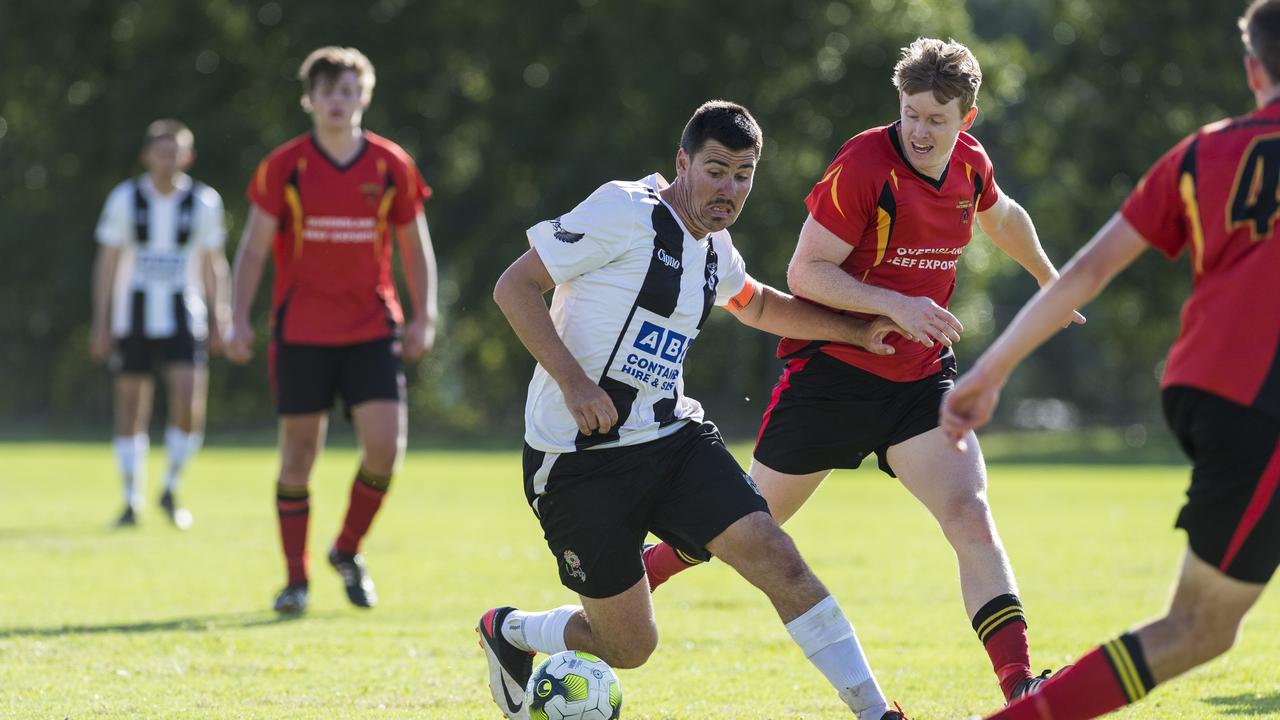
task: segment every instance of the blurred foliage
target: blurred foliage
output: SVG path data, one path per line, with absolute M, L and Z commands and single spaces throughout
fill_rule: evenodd
M 805 210 L 801 200 L 846 137 L 897 117 L 889 75 L 900 47 L 919 35 L 957 38 L 973 47 L 986 72 L 976 133 L 995 160 L 1000 186 L 1031 210 L 1050 256 L 1061 264 L 1107 219 L 1145 168 L 1180 137 L 1209 120 L 1249 110 L 1233 22 L 1243 3 L 1169 0 L 1118 3 L 1099 0 L 790 0 L 770 3 L 556 0 L 534 3 L 386 0 L 369 3 L 215 0 L 200 2 L 66 0 L 56 5 L 0 0 L 0 399 L 0 418 L 9 424 L 105 422 L 111 405 L 107 375 L 87 358 L 89 282 L 96 217 L 110 187 L 138 168 L 137 143 L 147 122 L 166 115 L 183 119 L 196 133 L 198 159 L 193 174 L 222 192 L 230 214 L 232 255 L 245 217 L 244 185 L 267 150 L 309 128 L 295 75 L 299 61 L 316 45 L 341 44 L 363 48 L 377 66 L 378 84 L 365 126 L 406 146 L 437 193 L 426 208 L 441 268 L 442 333 L 435 354 L 411 370 L 411 411 L 416 432 L 515 434 L 532 363 L 489 298 L 492 284 L 504 266 L 526 248 L 525 228 L 566 210 L 605 180 L 673 172 L 674 150 L 687 115 L 704 99 L 724 96 L 747 104 L 765 127 L 767 142 L 754 194 L 733 234 L 755 276 L 780 287 Z M 1016 376 L 1007 398 L 1060 396 L 1074 405 L 1085 422 L 1131 423 L 1156 417 L 1155 369 L 1176 331 L 1176 308 L 1190 287 L 1184 262 L 1171 269 L 1152 252 L 1087 311 L 1091 323 L 1055 340 Z M 708 325 L 688 371 L 689 390 L 730 430 L 752 431 L 777 372 L 772 340 L 722 317 Z M 1035 284 L 980 236 L 965 256 L 955 307 L 970 330 L 960 348 L 962 366 L 1008 322 Z M 271 415 L 262 348 L 248 369 L 213 363 L 210 417 L 214 429 L 259 422 Z M 264 288 L 255 317 L 266 322 Z

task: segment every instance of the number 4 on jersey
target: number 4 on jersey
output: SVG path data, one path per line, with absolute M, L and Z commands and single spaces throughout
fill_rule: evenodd
M 1230 201 L 1229 230 L 1233 231 L 1245 225 L 1251 225 L 1252 240 L 1256 242 L 1271 236 L 1280 207 L 1280 135 L 1265 135 L 1254 139 L 1244 155 L 1239 168 Z

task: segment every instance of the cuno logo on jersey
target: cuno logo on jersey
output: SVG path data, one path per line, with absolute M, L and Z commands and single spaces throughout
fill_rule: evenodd
M 671 330 L 666 329 L 648 321 L 644 321 L 633 344 L 635 348 L 670 362 L 677 363 L 682 363 L 691 343 L 690 339 L 684 335 Z

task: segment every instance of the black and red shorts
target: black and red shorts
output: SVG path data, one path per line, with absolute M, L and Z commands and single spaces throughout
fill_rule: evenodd
M 357 405 L 372 400 L 405 400 L 405 380 L 399 340 L 389 337 L 360 343 L 333 346 L 296 344 L 273 340 L 269 349 L 269 366 L 270 382 L 278 415 L 314 414 L 329 411 L 336 396 L 341 396 L 348 412 Z
M 943 371 L 916 381 L 894 382 L 820 352 L 788 361 L 763 417 L 753 458 L 765 466 L 779 472 L 799 475 L 827 470 L 857 468 L 866 456 L 876 453 L 881 471 L 896 477 L 887 460 L 887 448 L 938 427 L 942 396 L 953 387 L 956 370 L 954 356 L 948 352 L 943 357 Z
M 1186 502 L 1178 516 L 1176 526 L 1187 531 L 1190 549 L 1200 558 L 1234 579 L 1252 583 L 1266 583 L 1280 564 L 1280 463 L 1280 419 L 1255 409 L 1234 403 L 1214 394 L 1187 387 L 1169 387 L 1162 393 L 1166 420 L 1194 466 Z

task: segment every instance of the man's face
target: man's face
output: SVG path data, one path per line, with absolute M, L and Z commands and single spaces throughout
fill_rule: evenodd
M 682 148 L 677 153 L 677 172 L 688 185 L 691 202 L 692 221 L 710 233 L 726 228 L 735 222 L 752 187 L 757 158 L 754 148 L 731 150 L 715 140 L 709 140 L 690 158 Z
M 960 132 L 970 129 L 976 116 L 976 106 L 962 115 L 958 96 L 945 103 L 939 103 L 930 90 L 915 94 L 900 96 L 901 130 L 901 141 L 904 153 L 916 170 L 932 177 L 938 178 L 945 169 Z
M 352 70 L 346 70 L 335 78 L 322 75 L 316 78 L 307 96 L 316 126 L 321 129 L 338 130 L 346 130 L 360 125 L 365 106 L 358 74 Z
M 149 173 L 162 176 L 173 176 L 185 170 L 190 165 L 192 158 L 192 150 L 190 146 L 181 144 L 172 138 L 165 137 L 152 140 L 144 148 L 142 152 L 142 163 Z

